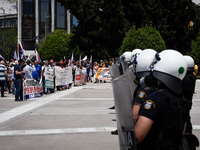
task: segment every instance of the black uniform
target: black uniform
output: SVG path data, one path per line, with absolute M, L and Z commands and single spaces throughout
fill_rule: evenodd
M 171 99 L 176 99 L 174 95 L 164 89 L 158 89 L 160 90 L 155 90 L 150 93 L 144 100 L 144 102 L 141 106 L 139 114 L 139 116 L 143 116 L 148 118 L 154 121 L 154 122 L 149 132 L 145 138 L 142 142 L 142 143 L 138 144 L 138 150 L 167 150 L 171 149 L 168 147 L 173 147 L 174 149 L 172 150 L 178 150 L 179 145 L 181 140 L 184 123 L 186 120 L 187 114 L 183 114 L 185 115 L 184 119 L 180 120 L 181 118 L 177 107 L 173 106 Z M 167 147 L 162 146 L 167 144 Z M 185 110 L 182 111 L 186 112 Z
M 147 96 L 152 90 L 146 90 L 142 87 L 140 86 L 137 91 L 134 95 L 135 95 L 134 98 L 134 102 L 136 102 L 140 104 L 143 104 L 144 100 Z
M 190 111 L 192 107 L 192 104 L 193 94 L 195 90 L 195 85 L 196 79 L 192 71 L 188 71 L 183 80 L 182 81 L 182 86 L 183 96 L 186 100 L 187 101 L 188 111 Z M 190 119 L 190 117 L 187 122 L 186 134 L 187 133 L 192 133 L 192 125 Z

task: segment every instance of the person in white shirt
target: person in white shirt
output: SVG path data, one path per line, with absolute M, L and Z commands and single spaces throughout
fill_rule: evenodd
M 44 65 L 42 67 L 41 77 L 43 84 L 43 92 L 44 94 L 48 94 L 48 89 L 47 87 L 47 92 L 45 92 L 45 70 L 48 69 L 49 65 L 48 67 L 49 63 L 48 60 L 45 60 Z
M 37 68 L 29 66 L 31 65 L 31 61 L 29 60 L 27 60 L 26 64 L 27 64 L 24 68 L 23 70 L 25 71 L 25 78 L 28 79 L 32 79 L 32 71 L 36 71 L 34 70 Z

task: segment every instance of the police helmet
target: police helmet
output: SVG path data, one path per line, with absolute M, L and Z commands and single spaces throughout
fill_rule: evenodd
M 147 49 L 143 50 L 140 54 L 141 55 L 138 55 L 135 62 L 133 63 L 137 64 L 135 66 L 136 76 L 139 78 L 143 77 L 149 74 L 150 70 L 149 71 L 149 67 L 153 61 L 155 57 L 156 51 L 152 49 Z
M 192 71 L 193 73 L 194 69 L 194 60 L 191 56 L 185 55 L 184 57 L 186 61 L 187 65 L 187 69 L 188 71 Z
M 129 51 L 124 52 L 121 56 L 120 55 L 118 62 L 119 60 L 119 63 L 123 61 L 128 62 L 128 63 L 131 62 L 131 52 Z
M 177 51 L 173 50 L 165 50 L 160 53 L 159 54 L 159 59 L 155 58 L 156 59 L 157 59 L 156 63 L 153 65 L 152 72 L 153 70 L 152 75 L 163 83 L 167 87 L 175 93 L 180 94 L 181 94 L 182 90 L 181 81 L 184 77 L 187 71 L 187 64 L 182 54 Z

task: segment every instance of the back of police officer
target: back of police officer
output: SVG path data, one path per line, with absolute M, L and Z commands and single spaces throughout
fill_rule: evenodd
M 192 103 L 193 95 L 195 90 L 195 86 L 196 78 L 193 72 L 194 72 L 194 61 L 192 57 L 185 55 L 187 56 L 184 56 L 185 59 L 187 63 L 187 72 L 183 80 L 182 81 L 182 86 L 183 96 L 187 102 L 188 109 L 189 113 L 192 107 Z M 187 122 L 186 133 L 192 133 L 192 126 L 190 118 L 189 118 Z
M 183 56 L 179 52 L 172 50 L 165 50 L 159 54 L 161 57 L 155 59 L 151 67 L 152 75 L 147 76 L 141 80 L 146 85 L 150 86 L 157 85 L 157 88 L 148 95 L 144 100 L 144 102 L 141 106 L 138 120 L 135 127 L 135 135 L 137 140 L 138 146 L 138 150 L 179 150 L 185 123 L 187 119 L 188 115 L 186 109 L 185 104 L 181 95 L 182 92 L 181 81 L 184 77 L 186 73 L 187 64 Z

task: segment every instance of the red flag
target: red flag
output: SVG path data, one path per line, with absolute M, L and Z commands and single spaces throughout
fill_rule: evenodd
M 41 62 L 40 56 L 39 55 L 36 49 L 35 48 L 36 56 L 36 60 L 39 62 Z
M 18 49 L 19 55 L 19 59 L 22 59 L 24 55 L 25 51 L 20 41 L 18 41 Z

